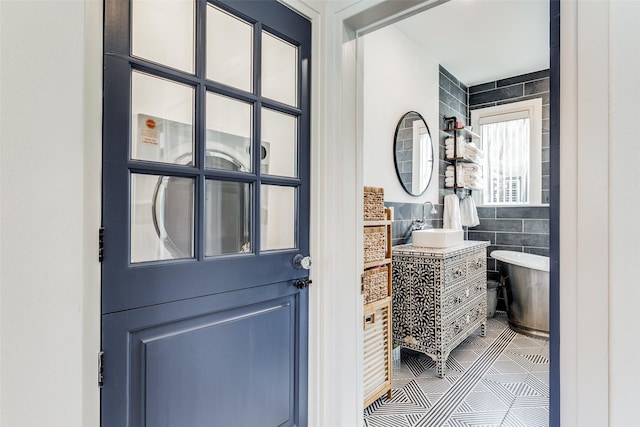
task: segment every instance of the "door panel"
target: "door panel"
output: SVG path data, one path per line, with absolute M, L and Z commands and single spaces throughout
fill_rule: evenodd
M 293 264 L 294 256 L 309 254 L 309 96 L 310 22 L 274 0 L 228 1 L 181 0 L 162 2 L 147 0 L 116 0 L 105 2 L 104 101 L 103 136 L 103 203 L 104 255 L 102 274 L 102 342 L 105 366 L 102 399 L 102 426 L 306 426 L 308 290 L 297 279 L 308 279 L 308 271 Z M 287 70 L 278 70 L 279 57 Z M 263 91 L 263 71 L 268 80 Z
M 306 402 L 298 400 L 302 387 L 306 388 L 306 379 L 299 374 L 306 371 L 306 342 L 300 335 L 307 326 L 307 316 L 299 317 L 307 303 L 305 294 L 294 292 L 289 283 L 280 283 L 233 295 L 206 297 L 121 312 L 105 316 L 102 327 L 113 331 L 104 341 L 105 363 L 109 367 L 109 381 L 119 377 L 128 379 L 109 384 L 113 393 L 103 394 L 103 426 L 257 426 L 304 425 L 295 422 L 306 416 Z M 298 367 L 293 363 L 296 359 L 304 361 Z M 105 410 L 109 408 L 125 408 L 121 411 Z M 244 305 L 236 306 L 240 300 Z

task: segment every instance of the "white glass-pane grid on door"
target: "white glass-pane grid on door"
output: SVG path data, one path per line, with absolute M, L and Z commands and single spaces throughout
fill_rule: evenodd
M 285 249 L 296 248 L 297 224 L 296 218 L 297 206 L 297 189 L 293 187 L 270 185 L 261 185 L 261 207 L 260 211 L 261 217 L 261 250 L 265 251 L 270 250 Z
M 261 84 L 262 96 L 293 106 L 298 106 L 298 48 L 283 40 L 267 32 L 263 31 L 262 36 L 262 55 Z
M 131 132 L 131 159 L 168 163 L 188 164 L 192 163 L 194 140 L 193 128 L 194 106 L 194 91 L 193 87 L 171 81 L 140 72 L 134 71 L 132 75 L 132 90 L 131 109 L 132 113 Z
M 193 258 L 194 250 L 193 240 L 194 230 L 194 183 L 193 179 L 167 176 L 139 174 L 131 173 L 131 197 L 130 201 L 131 231 L 131 262 L 136 263 L 148 261 Z
M 209 4 L 207 9 L 206 66 L 206 77 L 211 80 L 249 92 L 253 90 L 253 26 L 246 22 Z
M 240 253 L 252 252 L 251 237 L 251 219 L 252 205 L 251 186 L 247 183 L 212 180 L 207 180 L 205 198 L 205 256 L 211 256 Z
M 194 0 L 133 0 L 131 7 L 131 22 L 131 47 L 132 55 L 149 60 L 156 63 L 190 73 L 194 73 L 194 36 L 195 20 L 194 16 L 195 4 Z
M 485 124 L 481 125 L 481 133 L 485 154 L 484 166 L 485 192 L 485 204 L 523 204 L 529 202 L 530 146 L 530 125 L 529 118 Z
M 207 168 L 216 169 L 221 169 L 246 172 L 252 170 L 251 153 L 252 118 L 252 104 L 240 101 L 224 96 L 209 92 L 206 99 L 206 132 Z
M 265 174 L 292 177 L 297 177 L 297 156 L 298 150 L 297 145 L 297 117 L 266 108 L 262 108 L 261 127 L 262 144 L 261 163 L 261 172 Z

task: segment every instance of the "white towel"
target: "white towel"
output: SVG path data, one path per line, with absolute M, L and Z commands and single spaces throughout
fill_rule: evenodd
M 483 158 L 485 156 L 484 155 L 483 151 L 478 148 L 477 147 L 473 142 L 472 142 L 465 144 L 465 155 L 473 159 L 479 158 Z
M 476 154 L 471 152 L 465 151 L 463 158 L 467 160 L 474 161 L 476 160 Z
M 480 166 L 478 164 L 470 163 L 460 163 L 462 164 L 458 165 L 465 169 L 465 171 L 472 172 L 478 172 L 478 174 L 481 170 Z
M 445 139 L 445 145 L 450 147 L 453 148 L 453 138 L 451 137 L 449 137 Z M 462 136 L 458 136 L 457 139 L 458 144 L 464 144 L 465 142 L 463 137 Z
M 464 169 L 460 167 L 460 164 L 455 170 L 453 165 L 448 165 L 445 171 L 445 177 L 448 177 L 453 178 L 454 169 L 457 173 L 456 179 L 461 184 L 464 179 Z
M 471 197 L 467 197 L 460 201 L 460 207 L 461 223 L 463 226 L 474 227 L 480 224 L 474 199 Z
M 443 226 L 443 228 L 456 229 L 462 229 L 462 225 L 461 221 L 459 200 L 456 194 L 444 196 Z

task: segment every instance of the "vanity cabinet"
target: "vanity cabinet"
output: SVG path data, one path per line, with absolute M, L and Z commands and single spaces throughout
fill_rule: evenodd
M 393 248 L 392 302 L 393 346 L 399 346 L 421 352 L 431 357 L 437 363 L 437 377 L 443 378 L 446 370 L 446 361 L 451 351 L 477 329 L 481 327 L 481 334 L 485 337 L 486 327 L 486 248 L 490 242 L 465 241 L 460 245 L 443 249 L 420 247 L 409 245 L 397 246 Z

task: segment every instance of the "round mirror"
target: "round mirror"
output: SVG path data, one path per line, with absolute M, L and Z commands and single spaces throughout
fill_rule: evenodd
M 429 129 L 423 117 L 415 111 L 407 112 L 400 120 L 395 131 L 394 154 L 395 167 L 399 179 L 406 192 L 414 196 L 420 196 L 427 188 L 431 179 L 434 161 L 432 141 Z

